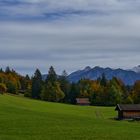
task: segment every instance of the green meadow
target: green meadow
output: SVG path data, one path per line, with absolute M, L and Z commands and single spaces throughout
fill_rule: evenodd
M 140 140 L 140 122 L 117 121 L 112 118 L 117 117 L 117 112 L 114 111 L 114 107 L 105 107 L 83 106 L 78 106 L 55 103 L 52 103 L 34 100 L 29 99 L 22 97 L 6 95 L 0 95 L 0 140 Z

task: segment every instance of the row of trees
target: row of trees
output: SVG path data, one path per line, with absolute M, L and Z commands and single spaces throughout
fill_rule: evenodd
M 118 103 L 140 103 L 140 81 L 136 81 L 136 83 L 132 86 L 127 86 L 119 79 L 115 78 L 115 77 L 110 80 L 107 80 L 104 74 L 99 78 L 96 80 L 82 79 L 77 83 L 70 83 L 67 78 L 67 74 L 65 70 L 60 77 L 58 76 L 55 71 L 53 67 L 51 66 L 48 72 L 48 74 L 46 78 L 42 77 L 42 75 L 39 69 L 36 70 L 34 74 L 31 78 L 27 75 L 25 77 L 18 74 L 13 70 L 11 70 L 8 66 L 4 72 L 1 68 L 0 73 L 0 93 L 2 94 L 5 92 L 13 93 L 14 94 L 18 94 L 19 92 L 24 94 L 24 96 L 36 99 L 54 102 L 61 102 L 75 104 L 76 102 L 76 98 L 89 98 L 91 102 L 91 105 L 101 105 L 110 106 L 115 105 Z
M 20 92 L 26 92 L 26 91 L 30 85 L 31 88 L 31 80 L 27 74 L 25 77 L 20 75 L 12 69 L 12 71 L 8 66 L 5 71 L 1 69 L 0 70 L 0 93 L 9 92 L 7 93 L 18 94 Z
M 58 76 L 55 71 L 53 67 L 50 67 L 46 80 L 42 80 L 42 76 L 39 70 L 37 69 L 32 80 L 32 84 L 31 95 L 29 95 L 33 98 L 49 101 L 54 102 L 62 102 L 74 104 L 76 103 L 76 98 L 89 98 L 91 102 L 91 105 L 103 105 L 110 106 L 115 105 L 118 103 L 140 103 L 140 81 L 137 81 L 134 86 L 125 86 L 125 84 L 119 79 L 115 78 L 115 77 L 110 80 L 107 80 L 104 74 L 99 78 L 96 80 L 82 79 L 77 83 L 70 83 L 67 78 L 67 73 L 64 71 L 61 76 Z
M 62 83 L 61 85 L 60 80 L 55 72 L 53 67 L 50 67 L 47 77 L 45 80 L 42 80 L 42 76 L 40 71 L 37 69 L 35 72 L 34 76 L 32 78 L 32 82 L 31 97 L 33 98 L 40 99 L 48 101 L 57 102 L 62 102 L 65 96 L 65 94 L 62 88 L 61 89 Z

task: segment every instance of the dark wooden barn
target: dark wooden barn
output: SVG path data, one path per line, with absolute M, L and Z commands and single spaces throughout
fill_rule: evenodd
M 140 119 L 140 104 L 118 104 L 115 109 L 117 112 L 118 110 L 118 119 Z
M 90 103 L 89 98 L 76 98 L 77 105 L 90 105 Z

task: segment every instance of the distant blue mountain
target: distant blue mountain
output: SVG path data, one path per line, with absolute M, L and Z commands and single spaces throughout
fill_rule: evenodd
M 47 78 L 47 74 L 43 74 L 42 76 L 42 80 L 45 81 Z
M 85 69 L 74 72 L 69 75 L 68 78 L 70 82 L 77 82 L 81 79 L 85 78 L 88 79 L 95 80 L 100 77 L 103 73 L 107 76 L 106 77 L 108 80 L 114 78 L 112 77 L 116 77 L 120 79 L 127 85 L 132 85 L 136 82 L 134 81 L 140 80 L 140 73 L 135 72 L 131 70 L 116 69 L 106 68 L 98 67 L 98 66 L 93 68 L 87 67 Z

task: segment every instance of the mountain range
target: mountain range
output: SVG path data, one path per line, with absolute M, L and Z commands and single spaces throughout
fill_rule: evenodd
M 135 67 L 131 70 L 137 73 L 140 73 L 140 65 L 139 65 Z
M 97 78 L 101 77 L 103 73 L 104 73 L 106 77 L 108 80 L 114 78 L 112 77 L 116 77 L 120 79 L 127 85 L 132 85 L 138 80 L 140 80 L 140 65 L 137 67 L 132 68 L 134 69 L 129 70 L 125 70 L 118 68 L 120 69 L 104 68 L 97 66 L 93 68 L 92 68 L 88 66 L 82 70 L 79 70 L 72 73 L 68 76 L 69 81 L 72 82 L 77 82 L 81 79 L 85 78 L 86 79 L 96 80 Z

